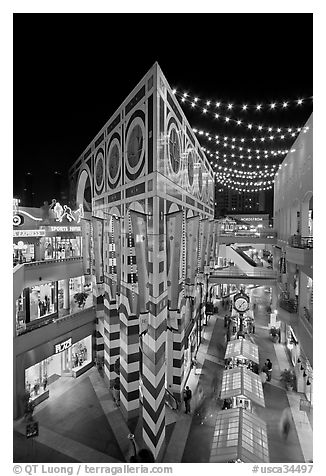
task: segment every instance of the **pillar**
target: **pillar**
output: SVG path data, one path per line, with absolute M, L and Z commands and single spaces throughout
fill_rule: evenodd
M 138 287 L 136 283 L 136 260 L 134 243 L 134 239 L 126 217 L 122 223 L 121 221 L 122 229 L 121 255 L 125 257 L 121 266 L 122 273 L 119 308 L 120 344 L 120 408 L 124 417 L 127 421 L 139 415 L 139 402 L 140 352 L 139 329 L 139 317 L 137 314 L 137 297 Z M 111 354 L 117 352 L 112 349 Z M 116 322 L 114 317 L 112 322 Z
M 175 398 L 180 402 L 182 389 L 181 385 L 184 371 L 184 329 L 182 317 L 182 313 L 175 311 L 169 311 L 175 313 L 175 317 L 177 324 L 177 331 L 172 333 L 172 390 L 171 390 Z M 183 309 L 183 314 L 185 311 L 185 303 Z
M 142 367 L 142 377 L 143 405 L 142 409 L 143 437 L 144 442 L 153 453 L 156 461 L 160 461 L 165 445 L 165 376 L 166 368 L 165 357 L 166 335 L 167 307 L 168 298 L 167 293 L 167 284 L 165 228 L 164 200 L 158 197 L 148 198 L 150 216 L 148 220 L 148 235 L 149 287 L 149 301 L 148 305 L 149 315 L 149 321 L 148 332 L 143 338 Z
M 138 416 L 139 412 L 139 317 L 135 314 L 131 313 L 125 296 L 122 296 L 119 315 L 120 323 L 120 407 L 124 416 L 127 421 Z
M 69 279 L 64 279 L 63 282 L 63 309 L 68 310 L 69 310 L 70 306 L 70 299 L 69 293 L 70 295 L 69 283 Z
M 120 325 L 118 308 L 116 300 L 109 300 L 109 295 L 104 301 L 104 350 L 104 362 L 105 366 L 104 368 L 105 374 L 111 386 L 117 376 L 118 377 L 116 361 L 120 358 Z

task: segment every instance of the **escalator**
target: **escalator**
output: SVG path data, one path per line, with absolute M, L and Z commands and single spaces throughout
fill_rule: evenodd
M 257 263 L 248 255 L 242 247 L 241 248 L 234 245 L 231 245 L 232 248 L 247 262 L 250 266 L 257 267 Z M 251 247 L 247 247 L 246 249 L 251 249 Z

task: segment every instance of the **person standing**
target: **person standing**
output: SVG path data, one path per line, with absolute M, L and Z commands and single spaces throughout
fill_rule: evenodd
M 188 413 L 190 413 L 190 403 L 192 396 L 192 392 L 189 387 L 190 386 L 186 386 L 186 388 L 184 392 L 185 411 L 186 415 Z

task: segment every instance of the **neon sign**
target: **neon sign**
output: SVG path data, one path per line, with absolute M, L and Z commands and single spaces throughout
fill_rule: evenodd
M 56 216 L 56 221 L 61 222 L 65 216 L 66 218 L 69 222 L 76 221 L 76 223 L 79 223 L 82 217 L 83 219 L 84 216 L 84 211 L 82 203 L 78 208 L 78 209 L 74 211 L 73 212 L 69 206 L 65 205 L 62 206 L 59 202 L 55 202 L 53 209 L 54 212 Z

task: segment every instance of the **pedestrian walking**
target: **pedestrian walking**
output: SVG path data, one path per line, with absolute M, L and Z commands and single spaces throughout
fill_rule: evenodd
M 186 390 L 185 388 L 184 393 L 185 411 L 185 414 L 190 413 L 190 403 L 192 396 L 192 392 L 189 387 L 190 386 L 186 386 Z
M 282 413 L 280 421 L 280 432 L 283 439 L 285 441 L 287 440 L 291 427 L 292 420 L 292 416 L 290 411 L 289 408 L 285 408 Z
M 272 370 L 272 361 L 271 363 L 270 359 L 267 359 L 265 363 L 265 365 L 267 372 L 267 381 L 271 382 Z

